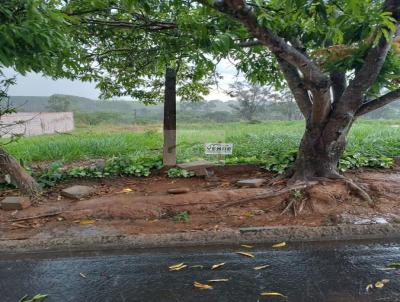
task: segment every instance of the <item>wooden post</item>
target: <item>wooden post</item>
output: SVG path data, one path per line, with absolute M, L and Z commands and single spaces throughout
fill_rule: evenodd
M 164 166 L 176 166 L 176 71 L 172 68 L 168 67 L 166 68 L 165 83 L 164 108 L 163 133 L 164 137 L 163 154 L 163 162 Z

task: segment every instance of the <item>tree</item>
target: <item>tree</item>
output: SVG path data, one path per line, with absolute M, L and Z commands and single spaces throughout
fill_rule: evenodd
M 66 112 L 70 110 L 71 101 L 71 97 L 70 96 L 62 95 L 53 95 L 49 97 L 48 104 L 47 108 L 51 111 L 54 112 Z
M 230 107 L 234 109 L 238 114 L 244 118 L 249 121 L 253 121 L 256 114 L 257 113 L 264 110 L 268 102 L 277 97 L 277 94 L 272 91 L 272 87 L 268 86 L 267 87 L 263 87 L 257 84 L 251 84 L 243 82 L 236 82 L 230 86 L 229 96 L 233 97 L 237 100 L 237 104 L 230 104 Z
M 176 99 L 178 95 L 183 101 L 197 101 L 202 100 L 202 95 L 207 94 L 209 85 L 213 82 L 213 77 L 206 77 L 216 70 L 211 60 L 192 46 L 198 42 L 187 32 L 177 31 L 177 17 L 182 14 L 182 7 L 177 7 L 172 12 L 169 7 L 178 2 L 173 0 L 165 1 L 105 1 L 97 2 L 82 0 L 71 1 L 63 10 L 76 20 L 71 25 L 74 29 L 73 41 L 80 46 L 80 52 L 76 52 L 75 59 L 85 66 L 79 70 L 74 69 L 70 70 L 70 77 L 97 81 L 103 98 L 109 98 L 117 96 L 129 96 L 146 104 L 164 102 L 164 164 L 168 166 L 176 165 Z
M 241 61 L 237 64 L 251 79 L 272 81 L 263 77 L 262 72 L 267 65 L 259 63 L 262 59 L 268 57 L 273 66 L 277 65 L 292 92 L 297 104 L 305 118 L 306 129 L 300 145 L 296 161 L 289 173 L 292 182 L 322 178 L 342 178 L 337 171 L 337 164 L 345 148 L 348 133 L 352 125 L 357 118 L 400 98 L 399 79 L 400 74 L 399 39 L 400 0 L 334 0 L 320 1 L 292 0 L 250 1 L 238 0 L 199 0 L 209 15 L 215 16 L 215 11 L 222 13 L 219 17 L 225 29 L 227 19 L 242 25 L 241 30 L 226 30 L 232 51 L 232 56 Z M 257 47 L 253 50 L 240 50 L 235 44 L 242 47 Z M 387 93 L 381 94 L 386 89 Z
M 71 46 L 66 36 L 67 32 L 63 28 L 65 22 L 64 15 L 57 10 L 60 4 L 56 1 L 48 1 L 32 0 L 28 1 L 20 0 L 3 1 L 0 5 L 0 70 L 4 67 L 11 67 L 23 74 L 29 71 L 39 71 L 50 72 L 54 75 L 62 75 L 62 69 L 60 68 L 63 64 L 72 66 L 73 62 L 68 62 L 64 59 L 69 57 Z M 0 167 L 1 171 L 9 175 L 23 193 L 34 196 L 40 194 L 40 188 L 37 183 L 23 168 L 19 163 L 2 148 L 0 148 Z M 8 86 L 12 83 L 2 80 L 1 85 L 2 85 L 0 98 L 3 103 L 7 98 L 6 93 Z

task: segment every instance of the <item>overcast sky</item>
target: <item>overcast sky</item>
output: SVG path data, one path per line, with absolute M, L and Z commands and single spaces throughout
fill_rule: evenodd
M 16 85 L 12 86 L 9 91 L 9 95 L 14 96 L 49 96 L 53 94 L 65 94 L 79 96 L 93 99 L 97 99 L 99 95 L 99 91 L 96 87 L 95 83 L 77 81 L 63 80 L 65 79 L 53 80 L 40 74 L 30 73 L 25 76 L 20 75 L 11 69 L 5 69 L 5 76 L 12 76 L 16 75 L 17 79 Z M 218 65 L 217 70 L 223 77 L 219 84 L 219 88 L 215 86 L 211 94 L 206 97 L 207 100 L 212 100 L 216 99 L 221 100 L 227 100 L 232 99 L 224 93 L 228 88 L 230 83 L 234 83 L 237 73 L 235 67 L 229 61 L 225 60 Z

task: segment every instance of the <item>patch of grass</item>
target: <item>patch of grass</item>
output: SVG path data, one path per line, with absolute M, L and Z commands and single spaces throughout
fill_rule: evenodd
M 202 158 L 216 161 L 220 159 L 214 156 L 205 156 L 204 151 L 204 142 L 226 142 L 235 144 L 232 156 L 225 156 L 224 160 L 228 163 L 262 163 L 268 165 L 272 171 L 279 172 L 291 163 L 292 159 L 296 152 L 304 129 L 304 121 L 269 121 L 256 124 L 240 123 L 212 124 L 179 124 L 177 134 L 177 155 L 180 162 Z M 93 158 L 109 158 L 128 155 L 133 157 L 146 156 L 160 156 L 162 152 L 162 136 L 161 127 L 150 126 L 148 131 L 135 131 L 128 127 L 108 126 L 101 126 L 81 128 L 70 134 L 47 135 L 23 138 L 16 142 L 6 146 L 7 150 L 17 158 L 26 162 L 61 160 L 65 162 Z M 386 158 L 400 155 L 400 120 L 359 120 L 354 126 L 349 135 L 349 140 L 344 159 L 343 166 L 347 167 L 349 161 L 365 162 L 365 158 Z M 381 165 L 382 161 L 378 160 L 377 166 Z
M 190 217 L 190 214 L 186 211 L 182 211 L 184 212 L 180 212 L 176 214 L 173 218 L 174 221 L 179 222 L 185 222 L 189 221 Z

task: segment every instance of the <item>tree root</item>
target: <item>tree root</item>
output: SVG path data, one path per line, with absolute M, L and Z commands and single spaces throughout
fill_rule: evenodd
M 374 204 L 374 202 L 368 193 L 358 185 L 350 179 L 343 177 L 342 181 L 343 181 L 348 185 L 349 189 L 359 196 L 359 197 L 365 201 L 371 206 L 375 205 Z
M 291 211 L 295 217 L 299 215 L 305 207 L 309 199 L 306 195 L 306 190 L 317 183 L 325 182 L 340 181 L 344 182 L 353 193 L 363 200 L 367 202 L 369 206 L 373 206 L 374 202 L 368 193 L 351 179 L 345 177 L 338 174 L 335 174 L 328 177 L 315 177 L 309 180 L 301 181 L 298 180 L 294 183 L 298 185 L 305 182 L 304 189 L 299 193 L 298 190 L 292 189 L 290 198 L 284 201 L 284 207 L 280 215 L 282 215 Z
M 292 195 L 290 199 L 289 200 L 285 200 L 286 204 L 284 208 L 281 213 L 281 215 L 285 214 L 286 213 L 290 210 L 292 210 L 295 217 L 297 217 L 303 210 L 304 209 L 308 199 L 304 194 L 304 192 L 307 187 L 306 187 L 302 190 L 293 190 L 291 191 Z

